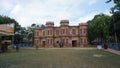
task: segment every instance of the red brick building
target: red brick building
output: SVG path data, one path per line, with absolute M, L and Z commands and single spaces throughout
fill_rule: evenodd
M 59 46 L 68 47 L 81 47 L 88 44 L 87 35 L 87 31 L 88 25 L 85 23 L 81 23 L 77 26 L 69 26 L 69 20 L 61 20 L 60 22 L 60 26 L 58 27 L 54 26 L 54 22 L 46 22 L 45 28 L 43 29 L 39 28 L 41 27 L 36 27 L 35 30 L 34 37 L 34 41 L 35 45 L 39 45 L 39 47 L 61 47 Z

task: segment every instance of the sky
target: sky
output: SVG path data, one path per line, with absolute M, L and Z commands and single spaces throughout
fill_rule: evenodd
M 54 21 L 54 25 L 57 26 L 61 25 L 60 24 L 60 20 L 65 20 L 65 19 L 69 20 L 69 24 L 72 25 L 78 25 L 80 23 L 85 23 L 89 20 L 93 19 L 95 15 L 102 13 L 109 15 L 112 15 L 108 12 L 110 12 L 110 8 L 114 6 L 115 5 L 111 2 L 112 3 L 104 3 L 108 0 L 0 0 L 0 15 L 2 15 L 7 16 L 16 20 L 22 27 L 26 27 L 29 26 L 34 23 L 37 24 L 43 24 L 45 25 L 47 21 Z

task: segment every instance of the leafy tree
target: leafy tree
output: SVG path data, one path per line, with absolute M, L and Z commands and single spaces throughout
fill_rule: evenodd
M 46 28 L 45 27 L 43 24 L 39 25 L 35 24 L 31 24 L 31 26 L 27 27 L 26 31 L 27 33 L 27 39 L 29 39 L 29 43 L 30 42 L 34 44 L 34 31 L 35 27 L 40 27 L 42 29 Z
M 14 23 L 15 25 L 15 32 L 18 32 L 19 31 L 21 26 L 20 26 L 18 22 L 13 19 L 9 17 L 0 15 L 0 24 L 9 24 Z
M 94 40 L 98 40 L 100 42 L 110 39 L 109 38 L 110 31 L 109 30 L 111 22 L 111 17 L 107 15 L 103 14 L 99 14 L 97 15 L 91 20 L 87 22 L 89 26 L 88 30 L 88 34 L 89 40 L 90 42 Z
M 113 22 L 111 26 L 112 31 L 113 30 L 112 34 L 114 35 L 116 33 L 118 39 L 120 42 L 120 0 L 108 0 L 107 3 L 112 2 L 114 2 L 115 5 L 112 7 L 111 6 L 111 11 L 110 11 L 112 15 L 113 13 L 112 18 L 112 22 Z M 114 27 L 114 31 L 113 29 Z
M 24 37 L 25 38 L 27 39 L 27 42 L 34 44 L 34 31 L 35 27 L 39 26 L 40 25 L 32 24 L 30 25 L 32 26 L 27 27 L 24 32 L 25 32 Z
M 34 44 L 34 31 L 35 27 L 39 27 L 42 28 L 46 26 L 43 25 L 31 24 L 31 26 L 25 27 L 21 27 L 19 32 L 16 33 L 20 35 L 19 38 L 21 38 L 23 43 L 30 43 Z
M 17 21 L 7 16 L 4 16 L 0 15 L 0 24 L 9 24 L 14 23 L 15 24 L 14 29 L 15 29 L 14 32 L 17 33 L 19 32 L 21 27 Z M 10 39 L 11 38 L 12 40 L 12 36 L 8 36 L 6 37 L 2 37 L 2 39 Z M 19 36 L 14 35 L 14 39 L 17 39 Z
M 44 27 L 46 26 L 42 24 L 40 27 L 42 29 L 46 28 Z

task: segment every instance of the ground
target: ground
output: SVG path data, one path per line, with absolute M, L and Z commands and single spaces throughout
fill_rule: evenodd
M 39 50 L 31 49 L 20 49 L 19 53 L 14 50 L 10 50 L 6 53 L 0 53 L 0 68 L 120 68 L 120 56 L 106 51 L 94 49 L 76 49 L 72 48 L 74 49 L 37 49 Z

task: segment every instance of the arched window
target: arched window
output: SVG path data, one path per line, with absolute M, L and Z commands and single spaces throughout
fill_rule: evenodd
M 75 35 L 76 33 L 76 29 L 72 29 L 72 34 Z
M 45 31 L 43 31 L 43 36 L 45 36 Z
M 56 30 L 56 35 L 59 35 L 59 30 Z

